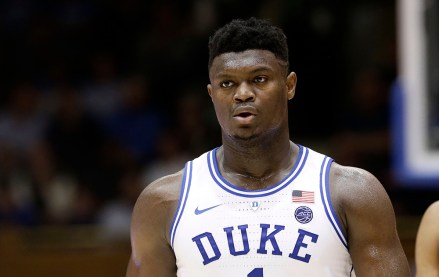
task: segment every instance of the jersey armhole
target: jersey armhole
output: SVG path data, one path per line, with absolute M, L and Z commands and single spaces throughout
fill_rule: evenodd
M 325 156 L 322 163 L 320 174 L 320 189 L 322 200 L 326 215 L 331 224 L 340 240 L 345 247 L 348 248 L 346 236 L 339 219 L 333 207 L 330 195 L 329 180 L 329 175 L 330 169 L 333 159 L 329 158 L 330 157 Z
M 170 230 L 170 234 L 171 246 L 173 249 L 174 245 L 174 240 L 177 228 L 183 213 L 189 193 L 191 183 L 192 171 L 192 161 L 190 161 L 186 163 L 182 180 L 181 187 L 179 202 L 174 217 Z

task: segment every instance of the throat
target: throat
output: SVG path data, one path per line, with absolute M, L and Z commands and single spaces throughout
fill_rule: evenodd
M 257 177 L 245 174 L 236 173 L 235 172 L 234 177 L 231 178 L 235 184 L 236 185 L 242 188 L 249 190 L 255 190 L 264 189 L 272 186 L 276 184 L 277 183 L 274 172 L 265 176 L 259 177 Z
M 263 153 L 252 151 L 245 152 L 242 150 L 238 150 L 228 147 L 222 147 L 217 151 L 216 156 L 220 173 L 227 181 L 241 188 L 249 190 L 258 190 L 271 187 L 279 183 L 289 174 L 293 167 L 298 154 L 298 147 L 291 143 L 279 151 L 267 151 Z

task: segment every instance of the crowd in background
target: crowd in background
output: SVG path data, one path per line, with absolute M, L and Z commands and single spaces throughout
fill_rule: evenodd
M 290 45 L 291 69 L 298 74 L 297 96 L 291 103 L 290 118 L 293 141 L 312 146 L 334 157 L 340 162 L 365 168 L 377 175 L 390 192 L 393 186 L 390 169 L 389 96 L 391 85 L 396 75 L 394 1 L 364 1 L 340 3 L 295 0 L 255 1 L 207 0 L 143 1 L 139 0 L 109 1 L 65 0 L 61 1 L 5 0 L 0 3 L 0 27 L 2 42 L 0 46 L 0 216 L 0 225 L 35 226 L 45 224 L 100 224 L 109 236 L 127 237 L 131 210 L 138 195 L 148 183 L 164 175 L 183 168 L 185 162 L 220 144 L 220 133 L 207 91 L 207 43 L 209 35 L 219 26 L 233 18 L 255 16 L 270 18 L 286 32 Z

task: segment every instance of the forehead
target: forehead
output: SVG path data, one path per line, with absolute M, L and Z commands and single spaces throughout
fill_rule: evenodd
M 267 50 L 247 50 L 242 52 L 232 52 L 224 53 L 216 57 L 215 58 L 209 71 L 211 77 L 215 76 L 220 73 L 240 71 L 241 72 L 244 70 L 255 70 L 264 68 L 268 70 L 281 70 L 280 62 L 273 53 Z

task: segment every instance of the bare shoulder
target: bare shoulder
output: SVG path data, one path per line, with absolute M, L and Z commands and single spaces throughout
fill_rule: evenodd
M 138 198 L 132 214 L 131 229 L 131 240 L 132 254 L 128 266 L 126 276 L 175 276 L 175 257 L 170 246 L 169 239 L 169 232 L 174 216 L 178 204 L 181 184 L 183 177 L 183 170 L 174 174 L 163 177 L 149 184 L 142 192 Z
M 371 205 L 378 201 L 383 197 L 387 199 L 387 193 L 381 183 L 373 174 L 366 170 L 360 168 L 340 165 L 334 162 L 331 167 L 330 174 L 330 178 L 331 190 L 337 200 L 348 205 L 349 202 L 362 203 L 366 204 L 366 202 L 372 201 Z
M 427 218 L 428 219 L 437 219 L 439 216 L 439 200 L 438 200 L 429 205 L 429 206 L 426 210 L 423 217 Z M 439 223 L 439 221 L 435 220 L 435 223 L 436 221 L 438 225 Z
M 140 195 L 137 201 L 136 205 L 142 205 L 148 203 L 155 200 L 160 202 L 164 201 L 166 202 L 174 200 L 179 197 L 181 183 L 183 176 L 183 170 L 170 175 L 165 176 L 156 180 L 147 186 L 145 188 Z
M 422 240 L 421 236 L 427 237 L 428 243 L 434 243 L 435 245 L 439 245 L 439 221 L 437 220 L 439 217 L 439 200 L 437 200 L 428 206 L 428 207 L 424 213 L 421 220 L 420 225 L 417 236 L 418 241 Z
M 439 223 L 437 219 L 439 216 L 439 200 L 435 201 L 426 210 L 423 215 L 417 233 L 415 245 L 415 260 L 417 272 L 417 276 L 438 276 L 439 274 Z
M 133 212 L 132 225 L 132 229 L 137 228 L 146 223 L 146 217 L 155 223 L 159 223 L 158 226 L 163 226 L 165 232 L 172 222 L 178 203 L 180 195 L 181 184 L 183 176 L 183 170 L 176 173 L 162 177 L 153 182 L 146 187 L 139 196 L 135 205 Z M 163 235 L 167 236 L 166 231 Z M 147 223 L 150 225 L 151 221 Z
M 392 204 L 386 191 L 379 180 L 371 173 L 363 169 L 352 167 L 343 166 L 333 162 L 330 171 L 330 193 L 332 202 L 346 235 L 353 264 L 357 276 L 410 276 L 410 271 L 407 260 L 397 233 L 395 216 Z
M 344 166 L 334 162 L 331 167 L 330 174 L 330 183 L 331 199 L 334 207 L 345 228 L 347 228 L 347 217 L 349 214 L 358 215 L 364 213 L 375 215 L 381 214 L 389 217 L 393 217 L 393 207 L 386 191 L 381 183 L 373 174 L 366 170 L 356 167 Z

